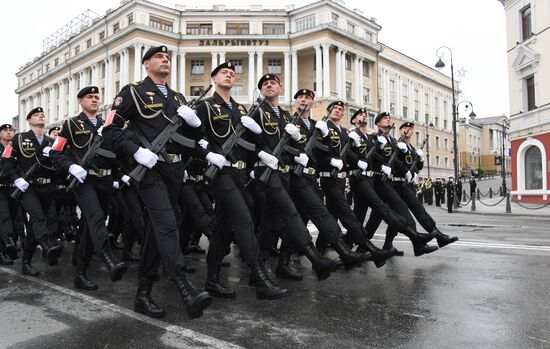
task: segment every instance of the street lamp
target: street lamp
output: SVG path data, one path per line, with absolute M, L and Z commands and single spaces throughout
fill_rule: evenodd
M 441 46 L 436 51 L 436 56 L 438 57 L 438 61 L 434 66 L 439 69 L 446 67 L 442 59 L 443 55 L 444 57 L 443 49 L 447 49 L 450 54 L 450 61 L 451 65 L 450 68 L 451 72 L 452 92 L 452 113 L 453 117 L 452 124 L 453 137 L 454 163 L 454 172 L 455 184 L 458 179 L 458 156 L 457 133 L 456 125 L 457 119 L 457 107 L 455 97 L 454 72 L 453 60 L 452 55 L 452 50 L 446 46 Z M 457 185 L 454 186 L 455 193 L 453 201 L 453 208 L 458 208 L 458 204 Z M 475 113 L 471 113 L 475 118 Z
M 427 166 L 428 178 L 431 178 L 430 173 L 430 156 L 429 147 L 430 141 L 428 125 L 430 127 L 432 127 L 434 126 L 432 122 L 431 123 L 431 118 L 427 118 L 425 121 L 426 133 L 426 154 Z
M 505 148 L 506 130 L 506 126 L 510 127 L 509 126 L 509 124 L 506 118 L 504 118 L 501 127 L 502 125 L 502 138 L 501 159 L 501 166 L 502 188 L 502 196 L 506 196 L 506 190 L 507 192 L 506 183 L 506 178 L 505 180 L 506 175 L 505 166 L 506 166 L 505 159 Z

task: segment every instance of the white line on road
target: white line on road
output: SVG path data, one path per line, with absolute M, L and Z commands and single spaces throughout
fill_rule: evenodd
M 212 348 L 242 348 L 240 346 L 205 335 L 198 332 L 145 316 L 134 312 L 125 308 L 66 288 L 47 281 L 27 276 L 7 268 L 0 267 L 0 271 L 31 281 L 65 294 L 82 300 L 94 305 L 119 314 L 129 317 L 133 319 L 164 330 L 172 333 L 179 337 L 184 341 L 200 342 L 202 345 L 199 347 L 203 348 L 205 345 Z

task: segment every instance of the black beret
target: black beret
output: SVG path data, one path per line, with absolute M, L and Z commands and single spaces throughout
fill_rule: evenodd
M 77 95 L 77 98 L 84 98 L 86 95 L 91 94 L 99 93 L 99 91 L 98 87 L 94 86 L 86 86 L 79 91 Z
M 308 89 L 301 89 L 294 95 L 294 99 L 296 99 L 300 96 L 303 95 L 307 95 L 311 97 L 313 100 L 315 97 L 315 96 L 314 92 Z
M 400 130 L 405 127 L 413 128 L 415 126 L 413 122 L 406 122 L 402 124 L 402 126 L 401 124 L 399 128 Z
M 51 127 L 53 128 L 49 129 L 48 134 L 49 135 L 54 131 L 61 131 L 61 128 L 58 126 L 54 126 L 56 127 Z
M 44 111 L 42 107 L 37 107 L 33 109 L 27 114 L 26 120 L 27 118 L 27 120 L 34 114 L 39 113 L 43 113 Z
M 359 109 L 352 115 L 350 119 L 350 123 L 352 123 L 356 116 L 357 116 L 362 113 L 367 113 L 367 110 L 365 108 L 361 108 Z
M 224 62 L 216 67 L 211 73 L 211 77 L 214 77 L 218 72 L 220 70 L 225 68 L 233 70 L 235 73 L 235 69 L 234 64 L 233 64 L 229 62 Z
M 280 78 L 275 74 L 266 74 L 262 76 L 258 83 L 258 89 L 261 89 L 262 86 L 265 81 L 275 80 L 279 85 L 280 83 Z
M 387 112 L 382 112 L 378 114 L 375 119 L 375 124 L 376 124 L 384 117 L 389 116 L 391 115 Z
M 13 129 L 12 125 L 10 124 L 3 124 L 1 125 L 0 126 L 0 131 L 7 129 Z
M 327 106 L 327 111 L 334 106 L 339 106 L 343 108 L 345 107 L 345 103 L 342 101 L 335 101 L 331 103 Z
M 168 53 L 168 49 L 166 46 L 162 45 L 161 46 L 153 47 L 152 47 L 146 51 L 142 58 L 142 64 L 147 60 L 151 58 L 154 54 L 161 52 L 164 53 Z

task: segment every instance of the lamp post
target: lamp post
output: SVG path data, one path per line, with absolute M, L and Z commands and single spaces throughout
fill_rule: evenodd
M 447 49 L 450 54 L 450 61 L 452 97 L 452 114 L 453 118 L 452 123 L 453 138 L 454 164 L 454 179 L 456 184 L 458 180 L 458 155 L 457 132 L 456 126 L 457 120 L 457 109 L 455 92 L 454 75 L 454 68 L 453 64 L 452 51 L 449 47 L 445 46 L 440 46 L 436 51 L 436 56 L 438 57 L 438 61 L 435 65 L 435 67 L 440 69 L 445 67 L 445 65 L 441 58 L 444 56 L 443 49 Z M 458 200 L 457 189 L 455 184 L 455 193 L 453 203 L 453 208 L 457 209 L 458 205 Z M 475 113 L 472 112 L 472 113 L 475 118 Z
M 426 154 L 427 166 L 427 170 L 428 178 L 431 178 L 430 173 L 430 156 L 429 147 L 430 141 L 428 125 L 430 127 L 432 127 L 434 126 L 432 122 L 431 123 L 431 118 L 427 118 L 425 121 L 426 133 Z
M 505 176 L 506 178 L 506 173 L 505 166 L 506 168 L 505 155 L 505 148 L 506 130 L 506 126 L 509 126 L 507 121 L 504 117 L 501 127 L 502 125 L 502 138 L 501 159 L 501 166 L 502 188 L 502 196 L 506 196 L 506 181 Z

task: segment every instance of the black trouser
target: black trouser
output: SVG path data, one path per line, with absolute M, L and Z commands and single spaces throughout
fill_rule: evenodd
M 447 198 L 447 205 L 448 213 L 452 213 L 453 211 L 453 204 L 454 198 L 452 196 L 448 195 Z
M 262 216 L 266 203 L 266 197 L 264 191 L 260 190 L 257 184 L 257 180 L 252 180 L 246 188 L 246 192 L 249 193 L 252 198 L 253 203 L 251 211 L 252 217 L 254 224 L 254 228 L 256 236 L 259 236 L 261 222 L 262 220 Z
M 219 173 L 214 181 L 210 183 L 210 189 L 216 201 L 215 212 L 216 217 L 211 239 L 206 259 L 209 266 L 217 267 L 222 265 L 223 259 L 230 251 L 230 245 L 233 239 L 239 244 L 240 255 L 251 268 L 255 268 L 258 264 L 258 244 L 254 229 L 254 225 L 251 213 L 251 200 L 248 193 L 244 191 L 248 178 L 247 170 L 224 167 Z
M 428 205 L 432 205 L 433 203 L 433 190 L 426 190 L 425 193 L 425 201 Z
M 4 250 L 7 239 L 14 236 L 14 226 L 12 218 L 16 215 L 19 209 L 19 203 L 15 200 L 10 197 L 11 193 L 16 189 L 12 186 L 7 187 L 0 187 L 0 252 Z
M 24 210 L 28 213 L 30 218 L 29 223 L 29 229 L 27 229 L 25 236 L 21 236 L 24 251 L 28 254 L 29 258 L 33 255 L 36 248 L 36 244 L 46 238 L 50 235 L 54 234 L 57 227 L 57 222 L 55 213 L 53 196 L 54 184 L 30 184 L 29 188 L 21 195 L 19 201 Z
M 441 193 L 438 191 L 436 191 L 435 194 L 435 202 L 437 207 L 440 207 L 441 203 Z
M 137 239 L 141 245 L 143 245 L 145 230 L 144 210 L 144 206 L 140 200 L 136 186 L 124 186 L 122 189 L 122 194 L 127 207 L 130 214 L 129 224 L 127 227 L 127 231 L 128 237 L 133 243 Z
M 91 260 L 94 250 L 100 254 L 106 246 L 106 242 L 108 234 L 107 228 L 105 222 L 109 208 L 110 201 L 113 188 L 112 187 L 113 181 L 112 176 L 99 177 L 91 175 L 88 175 L 83 183 L 78 184 L 74 190 L 74 196 L 81 211 L 81 221 L 83 225 L 81 228 L 82 233 L 78 242 L 75 253 L 76 259 L 86 263 Z
M 360 245 L 365 245 L 367 242 L 367 236 L 361 223 L 353 211 L 346 197 L 345 190 L 346 179 L 337 179 L 330 177 L 322 177 L 320 180 L 321 186 L 325 194 L 327 209 L 334 218 L 340 220 L 341 224 L 347 229 L 347 236 L 351 238 L 351 240 Z M 324 240 L 321 239 L 321 245 Z
M 214 222 L 214 213 L 211 201 L 206 190 L 204 182 L 198 183 L 188 181 L 182 185 L 179 197 L 179 203 L 182 213 L 180 228 L 180 245 L 184 251 L 190 241 L 198 240 L 202 234 L 210 237 Z
M 297 209 L 290 197 L 288 190 L 289 186 L 289 174 L 283 174 L 278 171 L 273 171 L 267 183 L 262 182 L 258 180 L 256 184 L 258 185 L 259 189 L 264 191 L 266 196 L 266 205 L 263 212 L 259 238 L 260 244 L 264 257 L 268 257 L 268 252 L 273 244 L 273 239 L 277 236 L 272 232 L 280 232 L 285 243 L 289 246 L 293 245 L 300 251 L 311 242 L 311 237 L 307 228 L 299 214 Z M 255 172 L 256 177 L 259 178 L 265 169 L 265 167 L 256 167 Z
M 403 185 L 403 182 L 393 182 L 392 186 L 396 192 L 400 197 L 407 205 L 409 209 L 420 224 L 427 232 L 431 232 L 437 227 L 435 222 L 425 209 L 424 205 L 419 202 L 416 196 L 413 188 L 408 184 Z

